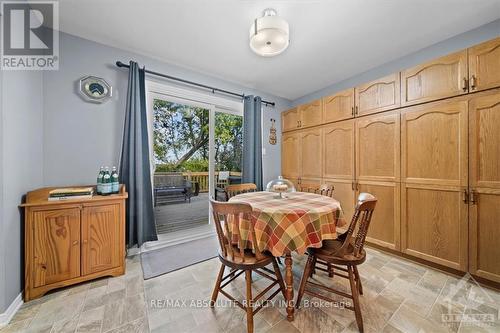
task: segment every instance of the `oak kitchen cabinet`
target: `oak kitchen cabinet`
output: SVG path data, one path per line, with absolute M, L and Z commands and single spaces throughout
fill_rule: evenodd
M 500 86 L 500 37 L 467 49 L 468 51 L 469 79 L 469 89 L 471 92 L 484 90 Z
M 396 250 L 400 250 L 400 209 L 399 205 L 400 195 L 400 115 L 397 111 L 356 119 L 355 149 L 356 173 L 356 195 L 362 192 L 369 192 L 379 199 L 376 207 L 367 237 L 369 242 Z
M 469 207 L 469 217 L 470 267 L 471 273 L 500 283 L 500 248 L 497 243 L 500 238 L 500 126 L 500 93 L 489 95 L 475 98 L 470 101 L 469 110 L 469 147 L 470 151 L 469 166 L 470 184 Z
M 27 193 L 26 203 L 21 206 L 25 208 L 25 301 L 40 297 L 50 290 L 105 276 L 116 276 L 124 274 L 125 266 L 125 201 L 128 196 L 122 184 L 120 193 L 108 196 L 95 196 L 91 199 L 59 201 L 48 201 L 48 192 L 54 188 L 44 188 Z
M 322 178 L 322 165 L 320 161 L 322 160 L 322 145 L 321 128 L 317 127 L 318 128 L 310 129 L 299 132 L 300 138 L 300 178 Z
M 352 88 L 342 91 L 330 96 L 323 97 L 322 101 L 323 105 L 323 123 L 328 123 L 341 120 L 348 119 L 354 117 L 354 106 L 355 108 L 354 99 L 354 90 L 355 89 Z
M 289 110 L 282 113 L 282 132 L 285 132 L 297 129 L 299 128 L 299 112 L 297 108 L 293 108 Z
M 462 271 L 467 270 L 467 204 L 462 200 L 468 185 L 468 145 L 467 141 L 468 123 L 468 100 L 457 101 L 451 100 L 409 108 L 403 111 L 401 117 L 401 144 L 402 168 L 401 224 L 402 252 Z
M 459 95 L 468 93 L 468 85 L 467 81 L 468 77 L 468 65 L 467 50 L 463 50 L 402 71 L 401 74 L 401 105 L 406 106 Z
M 320 125 L 322 124 L 322 103 L 321 99 L 298 106 L 300 116 L 299 123 L 299 128 L 303 128 Z
M 300 135 L 297 131 L 292 133 L 288 133 L 283 135 L 282 140 L 282 174 L 288 178 L 298 179 L 300 176 L 300 158 L 301 154 L 300 145 Z
M 361 192 L 374 193 L 378 201 L 367 238 L 369 242 L 408 255 L 500 283 L 500 250 L 496 244 L 500 236 L 499 220 L 500 206 L 500 37 L 486 42 L 373 81 L 322 98 L 323 118 L 322 124 L 309 127 L 308 144 L 299 143 L 305 130 L 298 126 L 284 136 L 283 174 L 300 185 L 326 183 L 334 186 L 333 196 L 341 202 L 346 219 L 351 219 L 356 198 Z M 321 154 L 314 151 L 317 134 L 311 130 L 321 129 Z M 305 178 L 302 172 L 304 167 L 310 170 Z M 321 166 L 321 177 L 317 177 L 320 168 L 312 160 Z M 289 135 L 294 133 L 298 135 L 292 140 Z M 305 149 L 307 162 L 302 161 Z
M 349 221 L 353 215 L 355 202 L 355 191 L 354 187 L 355 175 L 354 151 L 355 139 L 355 124 L 354 120 L 345 120 L 327 125 L 322 128 L 322 137 L 323 157 L 321 162 L 323 163 L 323 182 L 334 186 L 334 197 L 341 202 L 345 218 Z
M 355 98 L 356 102 L 355 111 L 355 116 L 360 116 L 385 111 L 395 109 L 400 107 L 400 72 L 360 85 L 355 88 Z
M 318 156 L 320 159 L 322 155 L 321 142 L 321 128 L 314 128 L 312 129 L 304 130 L 297 132 L 289 133 L 283 136 L 282 141 L 282 173 L 285 178 L 291 179 L 295 179 L 297 184 L 303 183 L 305 179 L 314 180 L 320 179 L 322 174 L 322 165 L 318 161 Z

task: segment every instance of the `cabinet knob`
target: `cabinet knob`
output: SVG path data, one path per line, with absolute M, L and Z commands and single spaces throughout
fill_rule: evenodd
M 41 264 L 41 268 L 44 270 L 48 269 L 47 268 L 46 264 Z
M 83 240 L 83 244 L 87 244 L 88 242 L 88 240 Z
M 76 239 L 75 242 L 74 240 L 72 244 L 74 245 L 78 245 L 79 243 L 78 239 L 77 241 Z
M 462 88 L 465 93 L 467 91 L 468 81 L 466 77 L 463 78 L 463 83 Z

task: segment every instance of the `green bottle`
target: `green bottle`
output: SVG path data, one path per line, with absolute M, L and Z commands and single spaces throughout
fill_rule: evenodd
M 114 166 L 113 166 L 111 174 L 112 192 L 114 194 L 118 194 L 119 192 L 119 177 L 117 172 L 117 168 Z
M 97 179 L 96 191 L 98 195 L 102 194 L 102 185 L 104 173 L 104 166 L 101 166 L 98 174 Z
M 108 167 L 106 167 L 104 171 L 102 186 L 102 195 L 107 195 L 111 194 L 111 190 L 112 190 L 111 186 L 112 186 L 111 180 L 111 176 Z

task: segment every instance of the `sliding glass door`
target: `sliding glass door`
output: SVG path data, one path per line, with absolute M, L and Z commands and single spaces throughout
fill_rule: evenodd
M 152 111 L 152 137 L 153 157 L 155 168 L 153 177 L 154 187 L 155 217 L 159 236 L 166 235 L 177 235 L 181 238 L 200 230 L 212 231 L 209 215 L 209 197 L 222 194 L 226 185 L 241 182 L 242 122 L 242 111 L 220 108 L 215 105 L 156 93 L 150 95 L 150 104 Z
M 225 200 L 224 190 L 227 185 L 232 184 L 237 184 L 241 183 L 242 160 L 242 148 L 243 140 L 242 135 L 243 127 L 243 117 L 239 112 L 216 109 L 214 114 L 213 129 L 213 146 L 211 143 L 212 158 L 210 159 L 212 162 L 210 170 L 212 171 L 210 178 L 214 180 L 214 196 L 219 200 Z

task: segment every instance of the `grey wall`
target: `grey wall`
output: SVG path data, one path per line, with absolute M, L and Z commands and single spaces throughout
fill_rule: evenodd
M 42 140 L 43 136 L 42 115 L 42 73 L 38 71 L 3 71 L 2 76 L 2 125 L 0 134 L 2 146 L 0 153 L 2 187 L 0 218 L 0 275 L 0 313 L 4 312 L 22 289 L 22 236 L 22 222 L 18 207 L 24 194 L 30 190 L 42 186 L 42 174 L 43 154 Z
M 259 95 L 263 98 L 277 103 L 276 108 L 264 108 L 264 132 L 268 133 L 270 125 L 269 118 L 275 118 L 279 129 L 280 112 L 290 106 L 290 101 L 223 81 L 143 56 L 62 33 L 60 37 L 60 69 L 56 71 L 0 71 L 0 250 L 0 314 L 5 311 L 22 289 L 22 222 L 18 207 L 25 192 L 42 186 L 82 184 L 90 184 L 95 182 L 96 171 L 101 164 L 116 165 L 118 161 L 122 135 L 128 71 L 117 68 L 114 64 L 116 60 L 128 61 L 132 59 L 154 70 L 230 90 Z M 89 74 L 103 77 L 114 86 L 114 97 L 102 106 L 84 102 L 77 93 L 77 82 L 80 77 Z M 265 135 L 265 147 L 268 153 L 264 157 L 264 173 L 266 180 L 279 176 L 281 162 L 280 145 L 270 146 Z
M 60 37 L 60 70 L 51 72 L 45 72 L 43 76 L 44 138 L 44 154 L 43 158 L 44 184 L 51 185 L 90 184 L 95 182 L 96 173 L 100 165 L 117 165 L 120 151 L 127 84 L 127 70 L 115 67 L 116 60 L 127 62 L 132 59 L 152 70 L 198 82 L 230 90 L 259 95 L 266 99 L 277 103 L 276 108 L 268 108 L 264 115 L 264 133 L 267 134 L 270 126 L 269 118 L 280 119 L 279 113 L 290 105 L 290 101 L 256 91 L 153 59 L 148 57 L 62 33 Z M 114 96 L 104 104 L 98 105 L 85 102 L 80 98 L 76 91 L 77 80 L 85 75 L 95 75 L 104 78 L 113 85 Z M 265 136 L 267 154 L 263 157 L 265 180 L 278 176 L 280 174 L 280 145 L 270 146 Z
M 350 78 L 297 99 L 292 102 L 293 106 L 299 105 L 330 94 L 365 83 L 419 64 L 424 62 L 471 46 L 496 37 L 500 36 L 500 19 L 499 19 L 470 31 L 466 32 L 443 41 L 406 56 L 354 76 Z

